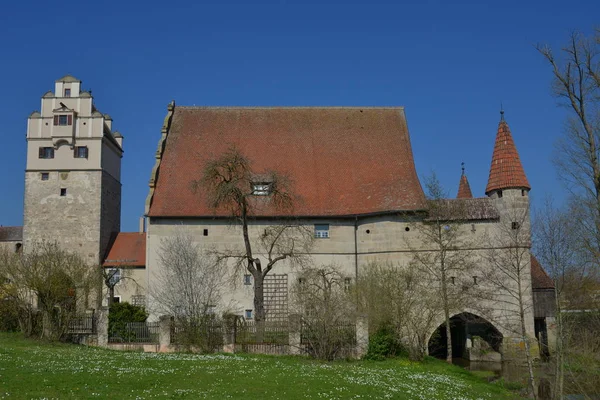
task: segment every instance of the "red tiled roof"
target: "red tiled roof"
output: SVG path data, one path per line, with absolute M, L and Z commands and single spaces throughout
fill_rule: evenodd
M 522 188 L 531 189 L 523 168 L 514 142 L 508 125 L 503 118 L 499 124 L 495 144 L 487 187 L 486 188 L 486 195 L 495 190 L 513 188 Z
M 23 241 L 23 226 L 16 226 L 6 227 L 0 226 L 0 241 Z
M 531 264 L 532 286 L 533 289 L 554 289 L 554 282 L 549 276 L 538 261 L 535 256 L 531 255 Z
M 473 198 L 473 197 L 469 183 L 467 178 L 465 174 L 464 173 L 461 175 L 458 192 L 456 199 L 464 199 Z
M 299 198 L 292 213 L 297 216 L 337 216 L 399 210 L 421 210 L 426 208 L 425 198 L 415 170 L 412 150 L 403 108 L 345 108 L 341 107 L 297 108 L 231 108 L 175 107 L 160 164 L 154 192 L 150 200 L 149 217 L 170 217 L 228 215 L 223 211 L 215 211 L 209 207 L 202 191 L 193 191 L 192 182 L 201 178 L 206 162 L 221 155 L 233 145 L 251 161 L 253 170 L 258 174 L 271 170 L 288 176 L 293 184 L 293 191 Z M 278 214 L 276 210 L 264 208 L 259 211 L 259 216 L 274 216 Z
M 145 266 L 146 262 L 146 234 L 137 232 L 119 232 L 104 262 L 104 267 L 121 267 L 126 266 L 130 267 Z

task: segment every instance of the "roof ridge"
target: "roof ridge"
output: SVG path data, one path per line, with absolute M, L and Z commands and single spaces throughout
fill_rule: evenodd
M 381 109 L 400 110 L 404 110 L 405 106 L 206 106 L 208 105 L 200 106 L 184 106 L 178 105 L 177 108 L 190 109 L 360 109 Z

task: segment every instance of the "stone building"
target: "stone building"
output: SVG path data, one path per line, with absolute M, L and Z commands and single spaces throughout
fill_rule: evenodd
M 39 241 L 51 241 L 80 254 L 88 264 L 98 266 L 103 260 L 112 238 L 120 231 L 121 195 L 121 185 L 120 181 L 123 138 L 119 133 L 112 131 L 112 118 L 96 109 L 91 93 L 81 88 L 81 81 L 69 74 L 56 81 L 54 91 L 49 91 L 41 97 L 41 111 L 34 111 L 29 117 L 27 125 L 27 157 L 25 179 L 23 241 L 25 250 Z
M 22 227 L 18 226 L 4 227 L 0 225 L 0 248 L 16 253 L 21 252 L 22 248 L 23 236 L 23 231 Z
M 146 203 L 147 225 L 146 277 L 151 288 L 156 271 L 162 268 L 158 251 L 163 240 L 182 232 L 192 235 L 203 248 L 220 250 L 240 248 L 243 244 L 240 226 L 231 223 L 226 210 L 214 210 L 209 207 L 206 194 L 194 185 L 208 162 L 234 146 L 252 161 L 253 170 L 260 174 L 272 169 L 291 178 L 298 200 L 292 213 L 283 215 L 269 206 L 258 207 L 250 227 L 250 236 L 255 240 L 269 226 L 285 223 L 291 217 L 314 232 L 316 240 L 310 255 L 314 265 L 334 264 L 342 268 L 349 283 L 365 272 L 371 262 L 390 262 L 406 266 L 417 252 L 428 252 L 432 250 L 419 233 L 432 215 L 415 169 L 404 109 L 400 107 L 380 108 L 343 107 L 287 108 L 179 107 L 171 103 L 164 123 L 150 182 L 150 192 Z M 458 199 L 443 201 L 460 202 L 468 209 L 462 228 L 479 246 L 471 250 L 479 270 L 470 279 L 485 286 L 485 277 L 493 268 L 484 255 L 492 249 L 503 249 L 507 244 L 483 239 L 498 237 L 504 229 L 519 230 L 525 241 L 518 245 L 526 250 L 528 258 L 522 260 L 525 314 L 528 335 L 534 337 L 534 325 L 529 254 L 530 239 L 529 202 L 529 185 L 508 126 L 502 115 L 498 128 L 485 198 L 473 198 L 466 176 L 461 176 Z M 496 290 L 493 298 L 482 302 L 474 298 L 472 307 L 452 311 L 455 317 L 473 316 L 476 322 L 465 322 L 461 328 L 468 334 L 469 324 L 475 329 L 483 326 L 501 336 L 505 355 L 511 343 L 519 344 L 517 330 L 519 311 L 508 299 L 511 291 Z M 286 313 L 288 298 L 277 294 L 301 277 L 296 269 L 282 263 L 265 283 L 266 312 Z M 227 311 L 253 318 L 252 280 L 242 270 L 235 279 L 240 283 L 229 291 L 225 302 Z M 485 316 L 479 310 L 487 308 Z
M 78 252 L 92 265 L 101 264 L 122 278 L 115 288 L 116 300 L 149 305 L 149 293 L 161 268 L 160 251 L 162 241 L 181 232 L 191 235 L 203 249 L 220 250 L 242 247 L 241 227 L 231 223 L 227 212 L 209 208 L 206 194 L 195 184 L 207 163 L 234 146 L 251 160 L 254 171 L 261 173 L 272 170 L 290 177 L 297 200 L 293 212 L 282 214 L 267 205 L 258 208 L 249 228 L 253 241 L 269 226 L 281 224 L 291 218 L 314 232 L 315 242 L 310 254 L 313 265 L 335 264 L 341 268 L 349 285 L 367 271 L 372 262 L 408 265 L 416 253 L 433 251 L 420 232 L 435 216 L 425 196 L 415 168 L 405 113 L 403 107 L 181 107 L 170 103 L 161 133 L 146 203 L 146 220 L 138 232 L 120 232 L 121 183 L 120 178 L 123 137 L 112 129 L 112 118 L 98 111 L 89 92 L 81 90 L 81 81 L 68 75 L 56 81 L 55 90 L 43 95 L 41 111 L 32 113 L 28 119 L 24 223 L 22 238 L 25 249 L 39 240 L 57 240 L 66 248 Z M 474 198 L 464 170 L 460 178 L 457 198 L 441 200 L 468 210 L 459 227 L 475 246 L 470 249 L 478 269 L 469 279 L 483 287 L 493 267 L 485 257 L 487 252 L 507 246 L 497 239 L 504 230 L 520 231 L 525 239 L 521 245 L 529 257 L 522 263 L 527 333 L 532 337 L 546 327 L 537 311 L 535 325 L 532 289 L 550 291 L 539 264 L 530 262 L 529 185 L 508 125 L 503 116 L 498 126 L 485 197 Z M 496 291 L 494 299 L 473 299 L 471 306 L 452 311 L 458 342 L 466 343 L 466 336 L 488 330 L 499 334 L 505 355 L 513 344 L 520 345 L 514 329 L 518 319 L 516 306 L 493 307 L 509 297 L 509 291 Z M 286 315 L 289 306 L 288 289 L 302 275 L 284 261 L 269 274 L 265 284 L 267 316 Z M 252 278 L 240 270 L 218 309 L 254 318 Z M 257 203 L 264 201 L 263 191 L 257 190 Z M 269 186 L 258 177 L 256 184 Z

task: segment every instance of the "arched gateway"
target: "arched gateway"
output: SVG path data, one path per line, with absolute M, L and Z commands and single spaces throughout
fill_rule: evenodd
M 453 358 L 462 358 L 470 360 L 480 360 L 485 357 L 487 361 L 494 361 L 498 360 L 502 347 L 503 335 L 494 325 L 485 319 L 469 312 L 462 312 L 451 317 L 450 321 L 451 325 L 452 349 Z M 433 333 L 430 338 L 428 344 L 428 349 L 429 355 L 439 358 L 445 359 L 447 355 L 447 336 L 445 323 L 442 323 Z

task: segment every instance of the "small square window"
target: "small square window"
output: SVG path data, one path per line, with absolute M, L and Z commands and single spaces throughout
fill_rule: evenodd
M 67 195 L 67 189 L 65 188 L 61 188 L 60 191 L 60 196 L 62 196 L 63 197 Z
M 315 224 L 315 238 L 329 238 L 329 224 Z
M 208 236 L 208 229 L 203 229 L 203 236 Z
M 41 179 L 42 181 L 46 181 L 49 180 L 49 173 L 47 172 L 42 172 L 41 175 Z
M 64 97 L 70 97 L 71 95 L 71 90 L 70 88 L 66 88 L 65 90 L 64 88 Z
M 498 198 L 502 198 L 503 197 L 503 193 L 502 190 L 499 190 L 498 193 Z
M 518 230 L 520 227 L 520 223 L 518 222 L 512 222 L 511 227 L 514 230 Z
M 453 276 L 451 277 L 450 278 L 452 286 L 453 285 L 455 284 L 455 277 Z
M 63 126 L 73 125 L 72 124 L 73 116 L 71 115 L 55 115 L 54 118 L 54 125 Z
M 77 158 L 88 158 L 88 147 L 86 146 L 76 146 L 74 149 L 74 157 Z
M 271 192 L 271 185 L 268 183 L 263 182 L 259 183 L 252 183 L 252 194 L 258 196 L 268 196 Z
M 251 285 L 252 283 L 252 276 L 249 274 L 245 274 L 244 277 L 244 285 Z
M 253 313 L 251 309 L 247 309 L 246 311 L 245 309 L 245 315 L 244 313 L 245 319 L 250 320 L 253 318 Z
M 66 126 L 68 124 L 68 120 L 67 115 L 60 115 L 59 118 L 59 123 L 58 125 L 62 126 Z
M 478 278 L 477 276 L 473 276 L 473 283 L 474 285 L 478 285 Z
M 39 150 L 39 158 L 42 159 L 50 159 L 54 158 L 54 148 L 52 147 L 40 147 Z
M 306 279 L 302 277 L 299 277 L 298 280 L 298 284 L 300 285 L 304 285 L 306 281 Z
M 349 291 L 350 287 L 351 287 L 352 279 L 348 277 L 347 277 L 345 278 L 344 279 L 344 289 L 345 291 Z

